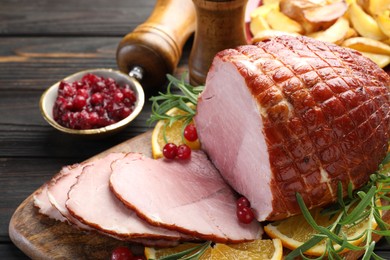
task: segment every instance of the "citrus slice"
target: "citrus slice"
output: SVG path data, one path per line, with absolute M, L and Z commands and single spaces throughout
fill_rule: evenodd
M 281 240 L 284 247 L 294 250 L 313 237 L 317 233 L 307 222 L 303 215 L 297 215 L 284 220 L 274 222 L 269 224 L 264 227 L 264 230 L 269 237 L 273 238 L 277 238 Z M 342 230 L 347 237 L 349 242 L 354 245 L 360 244 L 363 240 L 365 236 L 359 236 L 370 226 L 371 229 L 375 229 L 378 225 L 374 219 L 370 224 L 368 217 L 367 219 L 353 226 L 348 227 L 346 226 L 342 227 Z M 317 224 L 321 226 L 326 227 L 334 223 L 336 216 L 330 219 L 329 216 L 325 216 L 320 213 L 321 209 L 312 209 L 310 212 Z M 323 255 L 326 249 L 325 239 L 305 252 L 303 254 L 314 256 L 319 256 Z M 334 245 L 336 250 L 341 247 L 338 245 Z M 348 251 L 346 249 L 342 252 Z
M 199 260 L 226 260 L 237 259 L 260 260 L 280 260 L 283 256 L 283 249 L 281 240 L 277 239 L 267 239 L 263 240 L 259 239 L 254 241 L 237 244 L 228 244 L 217 243 L 212 247 L 208 247 L 200 257 Z M 194 248 L 201 244 L 186 243 L 172 248 L 156 249 L 146 247 L 144 251 L 147 259 L 153 259 L 157 260 L 183 251 L 187 249 Z
M 282 259 L 283 255 L 283 248 L 282 243 L 280 239 L 259 239 L 251 242 L 247 242 L 243 243 L 226 245 L 217 243 L 211 251 L 211 257 L 206 259 L 218 260 L 227 259 L 240 259 L 263 260 L 267 259 L 272 260 L 278 260 Z
M 164 146 L 167 142 L 172 143 L 179 145 L 184 143 L 188 145 L 191 149 L 195 150 L 200 149 L 200 144 L 199 140 L 193 141 L 195 142 L 190 142 L 184 139 L 183 134 L 183 129 L 184 121 L 182 120 L 175 121 L 171 126 L 166 125 L 166 120 L 159 120 L 155 126 L 153 131 L 151 140 L 152 148 L 152 154 L 154 159 L 160 158 L 164 157 L 162 151 Z M 174 109 L 169 110 L 166 114 L 170 116 L 181 115 L 185 114 L 186 112 L 182 110 L 177 108 L 172 108 Z M 166 141 L 165 142 L 164 135 L 164 130 L 165 132 Z M 193 121 L 189 122 L 193 124 Z

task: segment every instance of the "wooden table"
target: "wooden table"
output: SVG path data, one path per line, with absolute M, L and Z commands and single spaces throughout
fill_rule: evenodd
M 79 162 L 148 130 L 146 121 L 150 113 L 150 103 L 147 103 L 141 115 L 124 131 L 114 136 L 98 140 L 86 140 L 64 135 L 53 129 L 43 120 L 38 107 L 40 95 L 49 86 L 60 79 L 77 71 L 90 68 L 116 68 L 115 54 L 117 45 L 123 36 L 131 31 L 148 17 L 154 5 L 154 0 L 38 0 L 34 1 L 20 0 L 2 0 L 0 7 L 0 189 L 0 259 L 28 259 L 11 241 L 8 235 L 9 220 L 17 207 L 22 201 L 49 179 L 64 165 Z M 185 70 L 192 41 L 192 37 L 184 48 L 183 56 L 176 75 Z M 377 247 L 377 253 L 390 260 L 390 247 L 381 242 Z

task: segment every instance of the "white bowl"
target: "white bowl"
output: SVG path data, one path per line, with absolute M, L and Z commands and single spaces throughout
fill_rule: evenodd
M 144 105 L 145 99 L 145 95 L 142 87 L 137 80 L 119 71 L 110 69 L 92 69 L 78 72 L 63 79 L 63 81 L 72 82 L 79 80 L 86 74 L 91 73 L 105 78 L 109 77 L 114 79 L 119 85 L 127 84 L 132 87 L 137 99 L 135 103 L 134 109 L 130 115 L 118 122 L 101 128 L 80 130 L 73 129 L 62 126 L 55 121 L 53 117 L 53 109 L 58 93 L 58 88 L 61 81 L 59 81 L 47 89 L 42 95 L 40 101 L 40 110 L 45 120 L 56 129 L 65 133 L 74 135 L 99 136 L 112 134 L 124 129 L 141 111 Z

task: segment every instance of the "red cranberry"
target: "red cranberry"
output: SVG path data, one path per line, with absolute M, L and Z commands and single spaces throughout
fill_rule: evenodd
M 198 138 L 198 137 L 195 125 L 193 124 L 189 124 L 185 127 L 184 132 L 184 136 L 188 141 L 193 142 L 197 140 Z
M 114 249 L 111 255 L 111 260 L 133 260 L 133 255 L 129 248 L 125 247 L 118 247 Z
M 91 99 L 91 103 L 94 105 L 102 104 L 104 99 L 103 100 L 103 95 L 99 92 L 95 92 L 97 93 L 92 94 Z
M 73 108 L 77 111 L 78 111 L 82 110 L 87 103 L 86 98 L 82 96 L 79 95 L 75 96 L 75 97 L 73 101 Z
M 254 215 L 252 209 L 248 207 L 242 207 L 237 209 L 237 214 L 238 220 L 242 223 L 247 224 L 251 223 L 254 219 Z
M 237 200 L 236 204 L 237 202 L 237 209 L 244 207 L 249 207 L 250 209 L 250 204 L 249 200 L 245 197 L 243 197 L 245 196 L 241 197 Z
M 53 108 L 53 116 L 56 121 L 63 126 L 75 129 L 88 129 L 106 126 L 117 122 L 130 115 L 133 110 L 136 101 L 134 93 L 129 85 L 119 86 L 112 77 L 106 79 L 93 74 L 86 74 L 81 80 L 70 83 L 62 81 L 59 85 L 58 95 Z
M 179 145 L 177 149 L 177 158 L 180 159 L 189 159 L 191 154 L 191 148 L 187 145 L 185 144 L 181 144 L 183 145 Z
M 167 143 L 163 148 L 163 154 L 165 158 L 170 159 L 174 159 L 176 157 L 178 150 L 177 146 L 175 144 L 171 143 Z

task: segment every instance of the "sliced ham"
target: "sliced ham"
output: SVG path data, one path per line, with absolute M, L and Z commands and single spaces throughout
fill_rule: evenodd
M 81 222 L 76 218 L 72 216 L 66 207 L 65 203 L 68 198 L 68 192 L 73 184 L 74 185 L 77 180 L 77 176 L 81 174 L 83 167 L 93 164 L 93 160 L 87 163 L 77 164 L 63 167 L 59 174 L 56 175 L 51 181 L 48 187 L 47 193 L 49 200 L 52 204 L 70 223 L 75 225 L 75 226 L 85 230 L 92 230 L 92 228 L 86 225 Z
M 390 100 L 389 95 L 390 77 L 374 63 L 357 52 L 331 44 L 304 37 L 281 36 L 253 45 L 243 46 L 219 52 L 214 59 L 206 80 L 205 89 L 199 98 L 195 120 L 199 137 L 203 148 L 226 181 L 238 192 L 249 199 L 259 221 L 281 219 L 300 212 L 296 199 L 296 193 L 300 193 L 309 208 L 325 205 L 335 200 L 337 195 L 337 184 L 341 183 L 345 192 L 349 183 L 353 183 L 353 188 L 358 188 L 368 181 L 369 175 L 375 171 L 386 153 L 388 146 L 390 123 Z
M 195 237 L 221 242 L 237 242 L 255 239 L 260 237 L 262 233 L 262 227 L 256 222 L 247 225 L 240 224 L 236 216 L 236 197 L 234 192 L 225 182 L 203 152 L 194 150 L 190 160 L 181 161 L 177 160 L 168 161 L 164 159 L 156 160 L 144 157 L 138 159 L 131 156 L 115 161 L 112 165 L 112 173 L 110 179 L 111 188 L 118 198 L 151 224 L 182 232 Z
M 59 221 L 64 222 L 67 220 L 51 203 L 48 197 L 47 193 L 48 183 L 46 183 L 34 194 L 33 198 L 34 206 L 38 208 L 38 212 L 51 218 Z
M 133 211 L 124 206 L 125 205 L 114 196 L 109 187 L 109 180 L 111 173 L 111 163 L 116 160 L 123 158 L 125 154 L 121 153 L 112 153 L 104 157 L 95 161 L 90 165 L 84 167 L 81 174 L 77 177 L 77 181 L 71 188 L 68 193 L 68 199 L 66 202 L 66 206 L 72 216 L 89 226 L 96 229 L 123 239 L 148 238 L 143 240 L 138 240 L 143 244 L 153 242 L 163 241 L 163 245 L 168 240 L 188 240 L 191 238 L 183 234 L 165 229 L 152 226 L 145 221 L 140 219 Z M 131 153 L 126 156 L 128 160 L 137 160 L 143 157 L 141 154 Z

